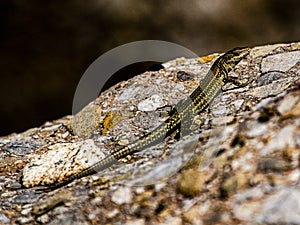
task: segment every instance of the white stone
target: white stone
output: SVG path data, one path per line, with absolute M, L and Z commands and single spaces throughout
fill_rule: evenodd
M 259 123 L 256 121 L 254 121 L 249 124 L 249 128 L 250 128 L 248 132 L 247 131 L 247 136 L 252 138 L 255 137 L 260 136 L 266 134 L 267 130 L 268 130 L 268 126 L 265 124 Z
M 278 107 L 277 110 L 278 108 L 279 113 L 283 114 L 290 110 L 295 104 L 299 99 L 299 97 L 297 96 L 287 95 L 289 96 L 285 97 Z
M 142 101 L 138 104 L 138 110 L 143 111 L 152 111 L 156 110 L 156 109 L 164 106 L 165 104 L 165 102 L 161 96 L 157 94 L 155 94 L 148 98 Z
M 138 219 L 136 220 L 132 220 L 128 221 L 123 225 L 144 225 L 145 224 L 145 220 L 143 219 Z
M 112 198 L 111 200 L 115 203 L 119 205 L 121 205 L 125 203 L 130 203 L 132 200 L 132 196 L 131 189 L 128 187 L 120 187 L 113 193 Z
M 267 155 L 276 150 L 284 149 L 285 148 L 289 146 L 293 146 L 294 142 L 293 135 L 295 128 L 295 126 L 293 125 L 288 125 L 280 130 L 271 140 L 267 145 L 261 152 L 260 150 L 261 155 Z
M 291 51 L 293 52 L 289 52 L 273 55 L 269 56 L 263 59 L 262 63 L 261 64 L 261 69 L 263 73 L 270 71 L 278 71 L 285 72 L 287 71 L 300 61 L 300 51 Z
M 263 224 L 300 224 L 300 190 L 292 188 L 286 188 L 277 193 L 267 198 L 266 198 L 262 206 L 260 213 L 256 218 L 256 222 Z
M 10 223 L 10 221 L 4 214 L 0 213 L 0 223 L 2 224 L 6 224 Z
M 122 101 L 127 100 L 131 98 L 135 97 L 136 94 L 140 91 L 140 87 L 136 87 L 134 88 L 129 88 L 125 90 L 124 91 L 118 98 L 117 100 Z
M 268 45 L 255 47 L 251 50 L 250 54 L 253 58 L 260 57 L 264 56 L 268 54 L 272 51 L 279 47 L 282 47 L 286 45 L 283 44 L 278 44 L 274 45 Z
M 30 163 L 25 166 L 23 170 L 23 185 L 28 187 L 40 184 L 51 184 L 58 180 L 63 180 L 71 174 L 77 173 L 90 166 L 102 159 L 105 155 L 94 143 L 93 139 L 88 139 L 82 142 L 72 143 L 59 143 L 52 145 L 48 147 L 49 150 L 42 155 L 36 155 L 36 157 L 32 158 Z

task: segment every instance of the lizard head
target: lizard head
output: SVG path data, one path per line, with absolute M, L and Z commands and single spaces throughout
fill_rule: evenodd
M 227 52 L 221 57 L 223 62 L 222 62 L 224 67 L 226 68 L 227 72 L 228 73 L 233 70 L 236 65 L 245 57 L 249 54 L 250 50 L 250 48 L 246 47 L 237 47 Z

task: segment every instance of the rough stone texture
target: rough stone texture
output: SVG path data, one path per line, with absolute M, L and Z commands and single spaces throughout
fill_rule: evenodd
M 106 156 L 97 148 L 92 139 L 88 139 L 80 142 L 72 143 L 60 143 L 54 144 L 48 147 L 48 150 L 44 154 L 35 156 L 31 160 L 31 162 L 26 165 L 23 170 L 23 184 L 25 187 L 36 186 L 40 184 L 44 185 L 51 184 L 58 181 L 62 181 L 66 177 L 76 173 L 92 165 Z
M 179 58 L 164 64 L 165 69 L 155 72 L 147 72 L 129 80 L 118 84 L 103 93 L 84 110 L 74 117 L 68 116 L 22 133 L 0 138 L 0 223 L 7 224 L 178 224 L 300 224 L 300 198 L 300 96 L 300 43 L 292 43 L 256 47 L 252 49 L 250 55 L 238 65 L 232 75 L 244 80 L 250 79 L 251 83 L 242 89 L 227 84 L 222 93 L 205 112 L 195 117 L 192 125 L 198 131 L 178 140 L 172 135 L 160 144 L 122 160 L 111 168 L 95 175 L 83 178 L 67 186 L 48 193 L 38 192 L 34 186 L 54 183 L 75 172 L 79 171 L 96 161 L 112 150 L 134 140 L 146 132 L 150 131 L 167 118 L 171 107 L 192 92 L 211 66 L 217 54 L 197 59 L 189 59 Z M 183 75 L 182 70 L 192 75 L 189 79 L 178 79 Z
M 68 125 L 68 126 L 73 132 L 76 135 L 84 137 L 89 137 L 93 131 L 99 127 L 100 125 L 100 116 L 101 112 L 99 112 L 100 108 L 95 106 L 93 103 L 90 103 L 72 118 L 72 120 Z
M 300 61 L 300 57 L 299 52 L 295 51 L 294 52 L 284 53 L 269 56 L 265 58 L 264 58 L 261 64 L 261 72 L 263 73 L 271 71 L 275 71 L 286 72 L 291 69 L 294 65 Z

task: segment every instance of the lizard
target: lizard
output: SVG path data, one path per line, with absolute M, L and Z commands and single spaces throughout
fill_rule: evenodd
M 204 111 L 214 99 L 222 90 L 222 88 L 225 84 L 230 83 L 234 84 L 235 86 L 242 87 L 246 86 L 249 82 L 245 82 L 243 83 L 234 78 L 229 76 L 229 72 L 233 70 L 238 63 L 249 54 L 251 48 L 245 47 L 237 47 L 225 53 L 216 59 L 205 77 L 200 82 L 197 88 L 192 92 L 188 98 L 179 102 L 176 106 L 172 108 L 168 118 L 160 125 L 153 130 L 134 141 L 126 145 L 119 149 L 115 150 L 98 162 L 76 174 L 70 176 L 58 183 L 42 189 L 47 191 L 56 189 L 66 185 L 77 179 L 87 176 L 95 174 L 108 168 L 114 164 L 120 159 L 140 151 L 144 150 L 149 147 L 157 144 L 163 140 L 167 136 L 179 129 L 183 131 L 188 129 L 192 117 Z

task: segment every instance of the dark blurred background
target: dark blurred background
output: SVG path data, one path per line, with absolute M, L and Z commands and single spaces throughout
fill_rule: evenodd
M 161 1 L 157 0 L 84 0 L 46 1 L 24 0 L 0 0 L 0 20 L 1 28 L 0 43 L 1 47 L 0 58 L 0 93 L 1 99 L 0 122 L 0 136 L 15 132 L 19 132 L 34 126 L 42 125 L 45 121 L 55 119 L 71 113 L 73 96 L 80 78 L 89 65 L 99 56 L 109 50 L 122 44 L 139 40 L 152 39 L 163 40 L 173 42 L 188 48 L 199 55 L 225 51 L 236 46 L 251 46 L 283 42 L 300 41 L 300 0 L 222 0 L 192 0 L 188 1 L 170 0 Z M 127 79 L 126 74 L 119 76 L 120 80 Z M 132 70 L 130 76 L 136 73 Z

